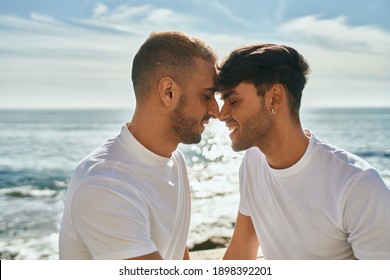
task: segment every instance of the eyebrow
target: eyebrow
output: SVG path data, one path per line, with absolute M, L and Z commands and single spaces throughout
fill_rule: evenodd
M 229 98 L 231 95 L 237 94 L 237 92 L 233 90 L 229 91 L 228 91 L 222 94 L 221 96 L 221 100 L 225 100 Z
M 202 89 L 205 91 L 209 91 L 213 93 L 214 93 L 218 91 L 217 88 L 213 87 L 209 87 L 211 88 L 206 88 Z

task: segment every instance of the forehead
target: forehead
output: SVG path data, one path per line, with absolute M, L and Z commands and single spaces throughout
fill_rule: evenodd
M 202 58 L 194 58 L 195 65 L 195 69 L 193 69 L 195 73 L 193 73 L 197 76 L 199 76 L 210 77 L 214 79 L 216 78 L 216 64 Z
M 193 86 L 204 87 L 210 87 L 214 88 L 215 87 L 216 77 L 216 64 L 213 63 L 201 58 L 194 58 L 195 64 L 195 66 L 192 70 L 190 76 L 191 74 L 191 84 L 193 84 Z
M 235 87 L 231 89 L 223 90 L 220 91 L 222 100 L 226 100 L 228 98 L 232 96 L 249 97 L 249 96 L 256 95 L 257 97 L 257 90 L 255 86 L 253 84 L 247 83 L 242 82 Z

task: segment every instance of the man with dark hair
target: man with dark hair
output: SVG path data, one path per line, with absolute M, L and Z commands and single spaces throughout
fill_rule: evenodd
M 346 151 L 319 140 L 311 131 L 302 129 L 299 114 L 302 92 L 307 81 L 309 66 L 303 57 L 291 47 L 271 44 L 260 44 L 234 50 L 220 65 L 217 82 L 224 104 L 220 112 L 219 119 L 232 131 L 230 135 L 233 150 L 238 151 L 247 150 L 240 168 L 240 206 L 232 239 L 223 259 L 256 259 L 259 243 L 266 259 L 390 259 L 390 191 L 376 170 L 365 161 Z
M 218 106 L 215 99 L 216 57 L 213 51 L 200 40 L 177 32 L 152 33 L 136 54 L 133 64 L 132 78 L 136 100 L 136 108 L 131 122 L 125 124 L 118 136 L 108 141 L 81 161 L 71 179 L 68 190 L 60 233 L 59 248 L 60 259 L 179 259 L 188 258 L 187 241 L 190 217 L 190 191 L 185 163 L 182 153 L 177 150 L 178 143 L 198 143 L 201 139 L 201 134 L 209 119 L 218 117 Z

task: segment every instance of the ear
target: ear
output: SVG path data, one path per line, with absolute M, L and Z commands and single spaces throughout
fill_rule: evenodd
M 280 84 L 274 84 L 269 91 L 269 100 L 270 112 L 273 108 L 274 112 L 275 112 L 279 109 L 282 104 L 286 99 L 286 92 L 284 86 Z
M 167 107 L 171 107 L 175 99 L 176 91 L 176 85 L 172 78 L 168 77 L 163 77 L 160 81 L 158 86 L 159 94 L 161 100 L 163 104 Z

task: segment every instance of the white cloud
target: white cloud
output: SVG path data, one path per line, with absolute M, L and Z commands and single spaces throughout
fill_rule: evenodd
M 26 101 L 25 106 L 44 105 L 55 106 L 56 97 L 70 96 L 62 105 L 72 106 L 71 97 L 75 98 L 75 106 L 92 106 L 101 104 L 109 106 L 122 105 L 132 96 L 131 91 L 130 73 L 132 57 L 150 32 L 173 29 L 187 32 L 193 36 L 201 37 L 217 51 L 221 59 L 233 49 L 247 44 L 258 43 L 259 36 L 245 37 L 239 32 L 216 34 L 207 29 L 199 28 L 197 23 L 204 20 L 200 14 L 189 16 L 171 9 L 163 8 L 148 4 L 137 6 L 121 5 L 112 9 L 98 2 L 93 11 L 93 15 L 89 18 L 60 21 L 52 16 L 34 12 L 27 18 L 12 16 L 0 16 L 0 37 L 3 41 L 0 45 L 0 106 L 20 106 L 19 102 Z M 313 16 L 307 16 L 280 25 L 279 29 L 260 37 L 263 41 L 278 33 L 279 42 L 293 46 L 307 58 L 313 69 L 308 88 L 311 94 L 307 94 L 310 104 L 326 99 L 330 103 L 338 102 L 337 98 L 327 99 L 341 91 L 353 103 L 353 96 L 361 96 L 363 101 L 367 89 L 372 88 L 371 101 L 379 100 L 374 95 L 382 97 L 389 92 L 390 86 L 388 76 L 390 72 L 389 53 L 389 33 L 374 26 L 353 27 L 348 25 L 346 19 L 342 17 L 326 20 Z M 220 11 L 230 15 L 229 20 L 245 25 L 246 21 L 237 17 L 227 8 L 221 8 L 219 2 L 213 2 Z M 390 98 L 378 102 L 390 105 Z M 328 95 L 323 91 L 333 91 L 333 95 Z
M 390 33 L 375 26 L 349 26 L 347 23 L 347 18 L 342 16 L 332 19 L 321 19 L 316 16 L 311 15 L 292 20 L 281 25 L 278 29 L 284 35 L 293 40 L 315 44 L 334 49 L 353 50 L 367 52 L 390 53 Z
M 149 11 L 153 10 L 152 4 L 147 4 L 139 6 L 130 6 L 122 5 L 111 11 L 107 7 L 100 3 L 97 3 L 94 14 L 94 18 L 104 20 L 108 22 L 123 23 L 123 24 L 130 21 L 134 20 L 134 18 L 138 16 L 142 16 L 146 15 Z
M 96 3 L 96 5 L 94 9 L 94 17 L 99 17 L 107 13 L 108 11 L 108 7 L 101 3 Z
M 135 7 L 124 5 L 109 9 L 106 5 L 97 3 L 92 17 L 80 20 L 68 19 L 62 22 L 48 15 L 32 12 L 28 18 L 13 16 L 0 16 L 0 37 L 2 41 L 0 50 L 0 107 L 7 107 L 36 106 L 40 107 L 53 106 L 71 106 L 71 96 L 75 101 L 75 106 L 95 106 L 101 104 L 109 106 L 125 106 L 124 102 L 131 103 L 133 99 L 131 92 L 130 72 L 132 57 L 150 32 L 165 29 L 172 29 L 197 21 L 196 17 L 179 14 L 169 9 L 155 7 L 149 4 Z M 59 99 L 63 99 L 67 96 L 69 101 L 56 103 Z M 108 101 L 102 101 L 109 96 Z
M 109 29 L 122 32 L 135 34 L 144 35 L 157 30 L 182 29 L 190 28 L 191 25 L 199 21 L 198 17 L 186 14 L 178 13 L 170 9 L 164 8 L 156 7 L 151 4 L 146 4 L 138 6 L 121 5 L 116 8 L 111 10 L 106 6 L 97 2 L 94 12 L 93 18 L 78 20 L 76 21 L 93 28 L 104 29 Z
M 285 0 L 278 0 L 277 3 L 277 9 L 275 11 L 275 16 L 276 20 L 281 21 L 283 20 L 286 10 L 286 4 Z
M 30 17 L 32 20 L 44 23 L 53 24 L 61 24 L 60 22 L 56 20 L 51 16 L 38 13 L 34 12 L 33 11 L 30 15 Z
M 221 13 L 228 18 L 234 22 L 246 27 L 252 27 L 250 28 L 256 27 L 255 25 L 246 20 L 235 15 L 226 5 L 221 3 L 217 0 L 212 0 L 214 1 L 209 1 L 208 5 L 216 10 L 220 13 Z M 203 5 L 205 4 L 203 3 L 202 3 Z

